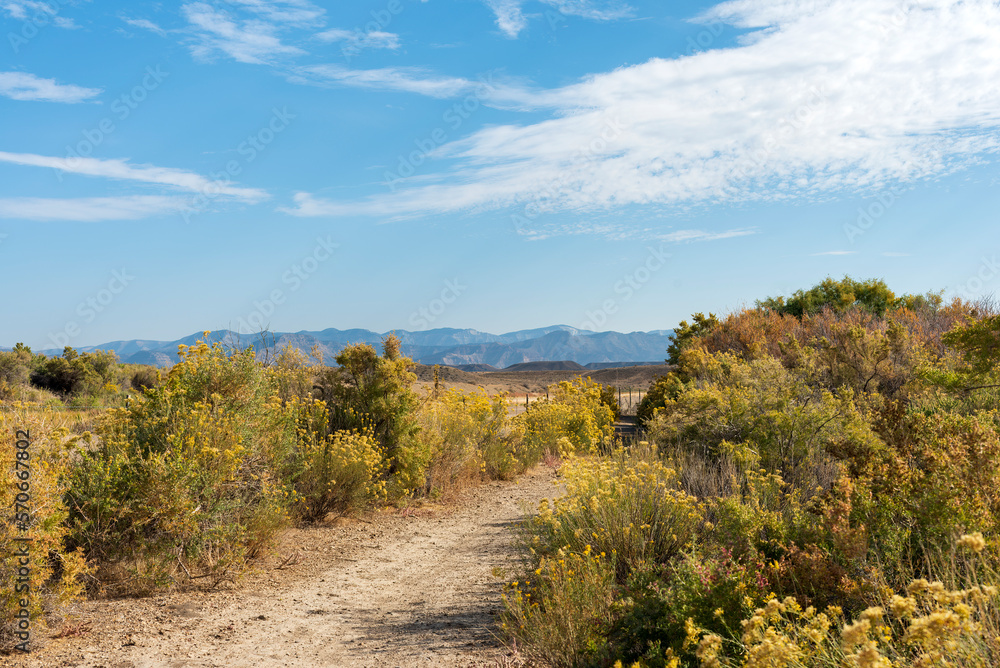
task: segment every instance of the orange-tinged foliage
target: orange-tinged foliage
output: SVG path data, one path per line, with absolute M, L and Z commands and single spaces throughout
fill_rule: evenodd
M 994 666 L 1000 661 L 1000 625 L 996 594 L 1000 579 L 1000 353 L 998 320 L 990 303 L 942 302 L 938 296 L 896 298 L 882 282 L 829 281 L 790 300 L 772 300 L 718 319 L 701 317 L 677 336 L 670 354 L 678 367 L 655 384 L 640 407 L 648 438 L 658 447 L 649 464 L 665 463 L 677 472 L 677 493 L 690 494 L 697 529 L 687 551 L 660 562 L 644 557 L 629 564 L 632 571 L 649 575 L 621 583 L 607 631 L 582 649 L 577 665 L 608 665 L 617 659 L 646 666 Z M 526 543 L 535 556 L 551 554 L 552 538 L 557 535 L 568 550 L 605 533 L 630 503 L 623 497 L 594 497 L 610 507 L 602 515 L 569 524 L 578 511 L 571 496 L 544 506 Z M 743 605 L 760 605 L 738 628 L 718 621 L 735 608 L 729 584 L 744 594 Z M 671 526 L 673 518 L 661 512 L 660 526 Z M 553 532 L 552 527 L 570 524 L 573 531 Z M 689 564 L 698 563 L 693 587 Z M 531 634 L 513 632 L 524 642 Z M 652 498 L 639 506 L 655 507 Z

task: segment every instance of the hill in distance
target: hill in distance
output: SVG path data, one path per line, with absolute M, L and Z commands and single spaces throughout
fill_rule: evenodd
M 510 365 L 503 370 L 508 371 L 534 371 L 538 370 L 553 371 L 586 371 L 587 367 L 572 361 L 536 361 L 534 362 L 526 362 Z
M 227 330 L 211 332 L 206 340 L 211 343 L 219 341 L 242 349 L 252 344 L 259 353 L 265 348 L 275 351 L 291 345 L 309 356 L 316 349 L 328 365 L 346 345 L 367 343 L 379 348 L 384 337 L 393 332 L 400 338 L 403 354 L 424 365 L 446 365 L 473 371 L 498 370 L 525 363 L 548 362 L 573 363 L 581 367 L 596 368 L 641 364 L 661 364 L 666 355 L 671 330 L 626 333 L 614 332 L 593 332 L 562 325 L 497 334 L 469 329 L 444 328 L 413 332 L 404 330 L 380 333 L 363 329 L 286 332 L 269 332 L 264 335 L 247 335 Z M 201 331 L 189 336 L 171 341 L 145 340 L 125 340 L 78 348 L 80 352 L 107 350 L 115 352 L 121 362 L 166 367 L 178 362 L 178 345 L 190 346 L 207 337 Z M 38 351 L 50 356 L 62 355 L 61 348 Z

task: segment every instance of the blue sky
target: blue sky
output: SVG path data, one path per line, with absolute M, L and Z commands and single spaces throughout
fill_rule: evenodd
M 495 333 L 552 324 L 620 331 L 668 329 L 694 311 L 723 312 L 833 276 L 881 277 L 901 293 L 941 290 L 970 299 L 994 292 L 1000 283 L 997 150 L 1000 137 L 1000 5 L 992 1 L 737 0 L 725 3 L 576 0 L 386 0 L 344 3 L 253 0 L 148 3 L 0 0 L 0 278 L 4 285 L 0 345 L 80 346 L 127 338 L 174 339 L 202 329 L 418 329 L 465 326 Z

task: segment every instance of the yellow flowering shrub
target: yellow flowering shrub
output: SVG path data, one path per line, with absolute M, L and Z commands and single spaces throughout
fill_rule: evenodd
M 426 476 L 426 492 L 436 494 L 460 487 L 476 479 L 509 479 L 524 468 L 518 457 L 520 444 L 508 417 L 508 404 L 505 395 L 488 396 L 485 391 L 466 392 L 452 388 L 440 396 L 429 398 L 420 409 L 418 416 L 419 431 L 418 436 L 430 453 Z
M 557 454 L 564 457 L 577 453 L 594 453 L 611 443 L 614 433 L 614 415 L 611 409 L 601 401 L 601 385 L 588 378 L 578 378 L 571 381 L 563 381 L 552 387 L 552 399 L 534 401 L 526 411 L 516 418 L 523 431 L 523 445 L 527 457 L 538 462 L 544 454 Z
M 387 466 L 387 491 L 391 500 L 398 500 L 422 488 L 425 482 L 426 467 L 430 460 L 430 451 L 418 438 L 417 410 L 420 402 L 411 386 L 416 377 L 410 370 L 414 362 L 401 354 L 401 342 L 394 334 L 383 338 L 381 355 L 369 344 L 348 345 L 335 358 L 338 367 L 319 369 L 317 381 L 324 394 L 329 411 L 329 427 L 331 431 L 351 430 L 371 433 L 382 448 Z
M 740 636 L 727 642 L 717 634 L 706 633 L 701 640 L 698 655 L 702 668 L 736 667 L 751 668 L 838 666 L 869 668 L 952 666 L 995 666 L 1000 658 L 1000 638 L 997 634 L 1000 597 L 996 584 L 973 584 L 960 588 L 949 588 L 941 582 L 920 578 L 912 581 L 902 594 L 891 594 L 883 606 L 872 606 L 862 611 L 852 620 L 846 619 L 840 607 L 832 605 L 822 612 L 811 606 L 803 609 L 794 598 L 772 598 L 743 622 Z M 984 549 L 981 535 L 969 534 L 958 540 L 959 545 L 978 554 Z M 990 583 L 998 582 L 997 573 L 992 567 L 987 572 Z M 974 570 L 965 573 L 966 579 L 978 579 Z
M 109 588 L 145 589 L 206 577 L 210 583 L 234 576 L 269 544 L 278 529 L 288 524 L 291 501 L 289 483 L 296 435 L 294 407 L 280 402 L 273 376 L 257 363 L 251 350 L 233 353 L 201 343 L 181 350 L 182 360 L 170 371 L 165 382 L 123 408 L 109 410 L 99 422 L 97 444 L 77 449 L 78 463 L 70 469 L 68 493 L 70 540 L 96 562 L 98 581 Z
M 583 552 L 561 552 L 549 558 L 543 558 L 534 572 L 527 580 L 510 582 L 503 595 L 504 608 L 502 628 L 517 644 L 524 656 L 534 665 L 569 668 L 585 665 L 600 665 L 605 653 L 605 637 L 613 617 L 612 612 L 615 599 L 614 565 L 606 555 L 594 554 L 588 546 Z
M 362 509 L 386 498 L 386 483 L 383 475 L 386 465 L 382 448 L 370 431 L 341 430 L 329 433 L 326 422 L 328 414 L 325 402 L 313 401 L 298 406 L 300 418 L 296 456 L 298 467 L 294 475 L 296 510 L 299 517 L 308 521 L 320 519 L 330 512 L 344 514 Z
M 9 650 L 22 641 L 16 634 L 21 600 L 27 599 L 31 627 L 36 631 L 44 613 L 58 613 L 83 594 L 82 578 L 88 570 L 82 554 L 65 546 L 67 510 L 62 498 L 66 488 L 64 476 L 69 451 L 78 439 L 69 429 L 74 416 L 45 407 L 9 403 L 0 412 L 0 476 L 0 502 L 7 515 L 0 524 L 0 650 Z M 28 430 L 30 445 L 21 451 L 15 448 L 17 430 Z M 23 516 L 17 502 L 27 506 L 27 516 Z M 22 590 L 23 585 L 30 587 L 27 593 Z M 30 569 L 26 576 L 22 568 Z M 24 457 L 17 452 L 28 452 Z
M 615 556 L 619 581 L 623 581 L 631 569 L 645 561 L 662 563 L 671 559 L 690 543 L 701 520 L 701 508 L 695 499 L 681 490 L 678 472 L 649 452 L 638 448 L 631 450 L 619 449 L 606 458 L 575 458 L 564 464 L 562 469 L 567 493 L 553 501 L 543 500 L 536 515 L 528 526 L 530 546 L 538 555 L 552 555 L 560 550 L 581 551 L 589 544 L 595 552 Z

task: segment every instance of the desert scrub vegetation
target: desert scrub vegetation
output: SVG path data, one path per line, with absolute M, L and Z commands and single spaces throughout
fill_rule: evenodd
M 489 396 L 484 391 L 468 392 L 453 389 L 429 398 L 419 412 L 419 440 L 429 456 L 423 492 L 431 496 L 437 496 L 455 490 L 480 479 L 509 479 L 523 469 L 516 433 L 508 416 L 508 407 L 505 395 Z
M 126 406 L 109 410 L 98 424 L 94 446 L 79 450 L 79 460 L 68 472 L 69 541 L 94 561 L 98 582 L 109 588 L 140 592 L 184 579 L 207 577 L 217 582 L 238 572 L 267 545 L 274 532 L 287 522 L 296 447 L 295 406 L 278 401 L 274 378 L 258 365 L 251 351 L 227 353 L 221 346 L 202 343 L 181 351 L 181 361 L 171 370 L 163 384 L 149 390 Z
M 612 443 L 614 414 L 606 403 L 608 392 L 587 377 L 563 382 L 550 388 L 550 398 L 532 402 L 524 413 L 511 418 L 506 394 L 488 396 L 484 391 L 468 392 L 450 390 L 429 395 L 419 410 L 419 435 L 428 463 L 422 474 L 425 481 L 423 494 L 438 495 L 479 480 L 507 480 L 539 463 L 545 457 L 565 457 L 577 452 L 595 452 Z
M 19 342 L 11 351 L 0 351 L 0 401 L 7 402 L 20 401 L 35 404 L 45 404 L 62 408 L 103 408 L 120 405 L 126 399 L 157 383 L 159 378 L 157 370 L 147 366 L 120 364 L 112 351 L 101 351 L 79 353 L 72 347 L 65 347 L 61 356 L 52 357 L 33 353 L 30 348 Z
M 553 387 L 551 400 L 538 403 L 522 416 L 510 417 L 506 397 L 453 391 L 419 395 L 413 388 L 412 361 L 400 354 L 398 339 L 387 336 L 380 352 L 367 345 L 348 346 L 336 358 L 337 367 L 325 367 L 293 348 L 266 352 L 203 342 L 179 349 L 179 362 L 167 371 L 119 364 L 111 353 L 78 353 L 68 347 L 58 359 L 35 355 L 23 345 L 0 355 L 0 421 L 12 440 L 15 429 L 31 429 L 33 515 L 29 518 L 35 590 L 31 615 L 56 620 L 63 605 L 81 596 L 140 594 L 171 587 L 212 587 L 234 581 L 270 549 L 282 529 L 389 504 L 403 505 L 421 497 L 439 497 L 480 481 L 511 478 L 551 454 L 598 451 L 610 439 L 611 410 L 602 401 L 602 387 L 585 380 Z M 1 643 L 9 645 L 16 566 L 11 549 L 15 529 L 4 521 L 0 538 Z M 0 455 L 4 477 L 0 493 L 9 507 L 18 492 L 13 446 Z
M 588 378 L 579 378 L 572 381 L 562 381 L 551 388 L 552 399 L 541 399 L 529 405 L 528 409 L 517 418 L 523 434 L 523 447 L 531 461 L 538 461 L 546 454 L 568 456 L 578 452 L 583 453 L 596 452 L 612 441 L 614 414 L 603 398 L 601 385 Z
M 29 614 L 33 623 L 47 616 L 56 620 L 65 606 L 83 595 L 88 566 L 81 552 L 66 545 L 68 509 L 63 498 L 66 488 L 65 473 L 69 464 L 69 454 L 76 446 L 79 436 L 74 435 L 74 416 L 49 408 L 35 408 L 19 402 L 4 405 L 0 413 L 0 426 L 9 437 L 0 451 L 0 468 L 5 474 L 4 484 L 0 485 L 0 503 L 6 510 L 5 522 L 0 523 L 0 647 L 11 647 L 18 643 L 14 621 L 22 598 L 29 598 Z M 31 515 L 23 527 L 14 520 L 15 501 L 22 481 L 15 464 L 16 458 L 13 436 L 16 430 L 26 430 L 30 436 L 30 445 L 20 463 L 30 466 L 29 490 Z M 31 539 L 28 566 L 32 574 L 31 595 L 27 597 L 18 588 L 18 570 L 25 565 L 18 553 L 23 545 L 18 538 Z
M 997 597 L 1000 536 L 1000 414 L 996 401 L 1000 377 L 1000 322 L 989 301 L 944 303 L 939 295 L 897 297 L 880 281 L 834 280 L 721 317 L 696 314 L 693 324 L 682 323 L 669 352 L 675 370 L 657 381 L 639 410 L 645 431 L 641 445 L 573 458 L 563 465 L 566 495 L 541 504 L 536 515 L 522 525 L 525 573 L 507 589 L 503 624 L 514 648 L 537 665 L 556 666 L 798 666 L 1000 666 Z

